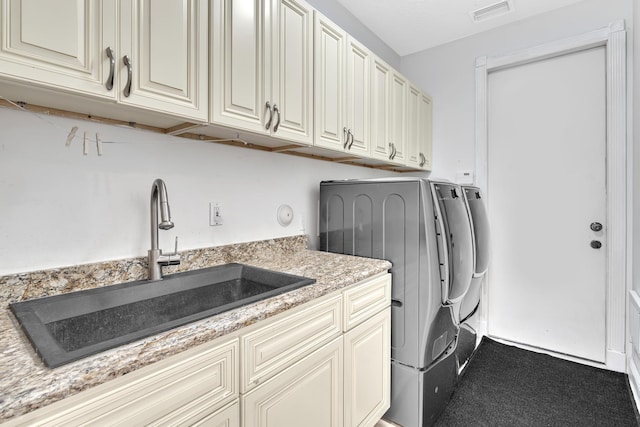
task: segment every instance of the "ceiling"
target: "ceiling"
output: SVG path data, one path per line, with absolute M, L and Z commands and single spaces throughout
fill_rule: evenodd
M 492 17 L 487 17 L 475 23 L 472 14 L 474 10 L 495 4 L 500 0 L 336 0 L 341 4 L 399 55 L 403 56 L 436 46 L 548 11 L 576 3 L 583 0 L 508 0 L 511 10 L 506 12 L 502 11 Z

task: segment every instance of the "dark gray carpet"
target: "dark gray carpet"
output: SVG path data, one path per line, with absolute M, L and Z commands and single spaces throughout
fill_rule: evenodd
M 632 399 L 626 375 L 591 367 L 502 344 L 483 336 L 482 342 L 472 357 L 446 409 L 436 423 L 439 427 L 478 426 L 512 426 L 612 426 L 619 427 L 640 425 L 635 406 Z

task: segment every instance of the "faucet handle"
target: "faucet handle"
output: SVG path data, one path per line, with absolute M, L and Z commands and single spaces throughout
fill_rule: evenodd
M 175 242 L 174 252 L 168 253 L 161 253 L 158 261 L 162 265 L 178 265 L 182 262 L 178 253 L 178 238 L 176 235 Z
M 177 255 L 178 253 L 178 236 L 176 236 L 175 239 L 175 243 L 174 252 L 170 255 Z

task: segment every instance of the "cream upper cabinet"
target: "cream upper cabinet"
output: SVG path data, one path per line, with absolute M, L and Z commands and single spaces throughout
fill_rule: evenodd
M 433 130 L 433 111 L 432 98 L 423 92 L 420 99 L 419 112 L 419 146 L 418 155 L 420 159 L 418 166 L 426 170 L 431 170 L 433 157 L 432 152 Z
M 405 150 L 407 134 L 407 106 L 408 88 L 409 84 L 408 80 L 396 71 L 394 69 L 391 74 L 390 91 L 389 130 L 389 142 L 391 145 L 390 162 L 403 165 L 406 163 L 406 154 Z
M 344 149 L 347 139 L 347 130 L 345 122 L 345 52 L 347 41 L 347 35 L 344 31 L 321 14 L 315 11 L 315 73 L 314 77 L 315 83 L 315 145 L 340 151 Z
M 213 123 L 265 134 L 304 144 L 312 144 L 313 138 L 312 89 L 313 55 L 312 8 L 301 0 L 214 0 L 212 14 L 211 76 L 212 80 L 211 107 L 211 119 Z
M 371 157 L 386 161 L 389 161 L 392 152 L 389 137 L 390 86 L 392 69 L 385 62 L 375 56 L 372 61 L 371 72 Z
M 121 103 L 204 121 L 208 121 L 208 2 L 204 0 L 120 0 L 120 48 L 117 53 L 117 59 L 119 99 Z
M 407 114 L 408 80 L 379 58 L 374 58 L 371 72 L 372 87 L 371 142 L 371 157 L 395 164 L 402 165 L 406 164 L 406 156 L 405 149 L 407 134 Z
M 408 95 L 408 108 L 407 112 L 408 116 L 407 141 L 407 166 L 431 171 L 432 165 L 432 102 L 430 97 L 414 86 L 410 84 Z
M 364 156 L 369 156 L 370 152 L 370 68 L 371 54 L 366 48 L 351 37 L 349 37 L 347 47 L 346 98 L 346 121 L 347 135 L 346 148 L 348 152 Z
M 315 145 L 337 151 L 342 151 L 364 157 L 368 157 L 370 153 L 369 142 L 370 124 L 370 51 L 321 14 L 316 11 L 315 28 L 315 98 L 316 130 Z
M 207 2 L 202 0 L 161 1 L 141 0 L 105 0 L 100 2 L 73 0 L 60 0 L 53 2 L 30 0 L 3 0 L 1 17 L 3 26 L 0 60 L 0 74 L 13 80 L 94 97 L 104 98 L 176 116 L 203 121 L 207 120 L 208 94 L 207 51 Z
M 116 0 L 105 0 L 100 2 L 75 0 L 41 1 L 35 0 L 2 0 L 0 14 L 2 30 L 0 33 L 0 73 L 4 78 L 81 94 L 115 99 L 114 74 L 116 64 L 112 67 L 106 49 L 117 50 L 117 7 Z

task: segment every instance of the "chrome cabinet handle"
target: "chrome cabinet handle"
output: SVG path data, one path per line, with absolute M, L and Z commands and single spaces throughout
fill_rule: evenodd
M 422 167 L 424 166 L 426 162 L 426 158 L 423 153 L 419 153 L 420 158 L 421 160 L 419 164 L 420 167 Z
M 346 149 L 347 149 L 348 144 L 349 140 L 349 137 L 348 130 L 345 126 L 343 129 L 344 141 L 343 148 Z
M 347 148 L 350 150 L 354 142 L 354 135 L 351 131 L 351 129 L 348 130 L 347 140 L 350 141 Z
M 113 89 L 114 82 L 115 64 L 115 59 L 113 51 L 110 47 L 107 47 L 105 51 L 106 51 L 106 54 L 110 61 L 110 68 L 109 75 L 108 77 L 105 85 L 107 90 L 110 91 Z
M 125 87 L 123 92 L 125 97 L 129 97 L 131 93 L 132 77 L 132 69 L 133 67 L 132 62 L 128 55 L 123 56 L 123 61 L 127 68 L 128 77 L 126 86 Z
M 275 126 L 274 124 L 273 132 L 276 133 L 280 124 L 280 111 L 275 103 L 273 107 L 275 113 L 277 114 L 276 121 Z
M 393 160 L 397 154 L 397 150 L 394 143 L 389 143 L 389 145 L 392 151 L 389 157 L 390 160 Z
M 265 129 L 270 129 L 272 121 L 273 115 L 273 111 L 271 106 L 269 102 L 267 101 L 265 105 L 265 107 L 268 111 L 269 113 L 269 117 L 265 125 Z
M 389 143 L 389 147 L 391 152 L 389 155 L 389 160 L 392 160 L 393 158 L 394 151 L 393 148 L 393 143 Z

